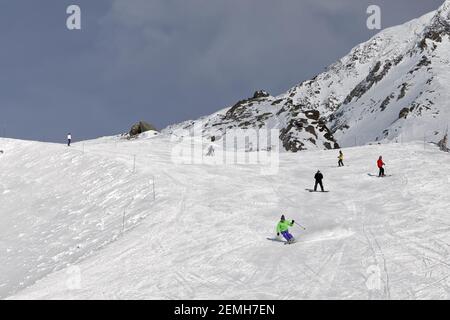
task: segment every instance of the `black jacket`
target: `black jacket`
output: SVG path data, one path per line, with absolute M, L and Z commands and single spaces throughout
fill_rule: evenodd
M 316 181 L 322 181 L 323 177 L 322 173 L 318 172 L 317 172 L 314 177 Z

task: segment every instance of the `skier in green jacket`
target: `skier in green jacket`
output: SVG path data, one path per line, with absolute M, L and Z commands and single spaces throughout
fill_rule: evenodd
M 288 229 L 289 227 L 294 225 L 295 221 L 294 220 L 288 221 L 290 220 L 286 220 L 284 215 L 282 215 L 280 221 L 277 226 L 277 236 L 281 235 L 279 234 L 281 233 L 288 243 L 294 242 L 295 241 L 294 237 L 290 234 Z

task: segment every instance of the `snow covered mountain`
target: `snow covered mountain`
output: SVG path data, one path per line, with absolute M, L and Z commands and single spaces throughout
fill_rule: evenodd
M 450 0 L 447 0 L 439 9 L 402 25 L 383 30 L 370 40 L 355 47 L 345 56 L 312 79 L 301 83 L 275 98 L 264 91 L 257 91 L 252 98 L 240 101 L 233 106 L 194 121 L 188 121 L 166 128 L 163 132 L 170 133 L 184 129 L 190 129 L 196 124 L 200 125 L 205 137 L 221 138 L 226 130 L 235 128 L 246 129 L 280 129 L 280 141 L 286 150 L 295 151 L 310 149 L 329 149 L 344 146 L 363 145 L 370 142 L 426 140 L 430 142 L 437 142 L 443 137 L 450 120 L 450 59 Z

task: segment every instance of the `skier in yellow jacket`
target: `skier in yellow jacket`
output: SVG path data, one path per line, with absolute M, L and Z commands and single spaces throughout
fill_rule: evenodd
M 344 156 L 341 150 L 339 152 L 338 161 L 339 159 L 338 164 L 339 167 L 344 166 L 343 160 L 344 158 Z

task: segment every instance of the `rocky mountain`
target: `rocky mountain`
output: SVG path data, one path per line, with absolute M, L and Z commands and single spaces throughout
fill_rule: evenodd
M 281 95 L 274 97 L 264 91 L 258 91 L 251 97 L 213 114 L 194 121 L 187 121 L 167 128 L 162 132 L 169 133 L 191 129 L 196 125 L 201 126 L 203 137 L 220 139 L 228 129 L 279 129 L 281 143 L 286 150 L 294 152 L 309 149 L 329 149 L 378 142 L 423 140 L 437 142 L 443 138 L 448 127 L 450 114 L 450 0 L 446 0 L 439 9 L 402 25 L 383 30 L 368 41 L 353 48 L 350 53 L 330 66 L 322 73 L 310 80 L 302 82 Z

